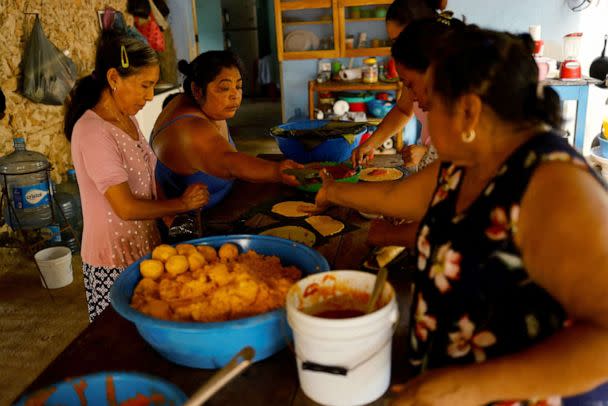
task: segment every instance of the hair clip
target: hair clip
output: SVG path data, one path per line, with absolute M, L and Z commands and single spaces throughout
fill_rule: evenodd
M 124 45 L 121 45 L 121 67 L 125 69 L 128 68 L 129 68 L 129 62 L 128 55 L 126 49 Z
M 437 15 L 436 21 L 444 24 L 448 26 L 451 26 L 453 16 L 453 12 L 451 11 L 444 11 Z

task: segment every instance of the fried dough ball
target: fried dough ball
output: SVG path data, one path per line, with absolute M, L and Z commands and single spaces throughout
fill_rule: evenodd
M 188 260 L 185 256 L 181 255 L 176 255 L 169 257 L 165 265 L 166 271 L 171 275 L 176 276 L 183 273 L 187 271 L 189 266 Z
M 197 252 L 195 246 L 191 244 L 177 244 L 175 247 L 177 251 L 178 254 L 181 255 L 187 256 L 193 253 L 193 252 Z
M 228 267 L 224 264 L 221 263 L 212 265 L 208 269 L 208 275 L 212 281 L 216 283 L 219 286 L 224 286 L 232 281 L 233 277 L 229 272 Z
M 201 245 L 196 247 L 198 251 L 202 254 L 207 262 L 213 262 L 217 260 L 218 256 L 216 251 L 215 248 L 207 245 Z
M 157 279 L 162 275 L 164 271 L 164 267 L 163 262 L 157 259 L 150 259 L 144 260 L 140 263 L 140 271 L 141 275 L 145 278 L 149 278 L 153 280 Z
M 163 262 L 167 262 L 167 261 L 170 257 L 178 254 L 177 250 L 173 247 L 169 245 L 165 244 L 164 244 L 157 246 L 152 252 L 152 258 L 155 259 L 159 260 Z
M 147 314 L 153 317 L 166 320 L 170 320 L 172 317 L 172 312 L 168 303 L 164 301 L 160 300 L 154 299 L 150 300 L 143 306 L 142 311 Z
M 205 257 L 199 252 L 195 249 L 194 252 L 187 255 L 190 271 L 194 271 L 203 267 L 206 263 Z
M 219 251 L 219 255 L 220 259 L 225 260 L 232 260 L 238 257 L 239 253 L 239 251 L 238 247 L 234 244 L 229 243 L 225 243 L 220 247 Z

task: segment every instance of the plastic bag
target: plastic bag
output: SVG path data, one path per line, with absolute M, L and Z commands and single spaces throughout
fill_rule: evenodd
M 157 23 L 152 14 L 150 14 L 148 19 L 141 19 L 138 17 L 134 17 L 134 22 L 135 26 L 140 33 L 146 38 L 149 44 L 155 51 L 159 52 L 163 52 L 165 49 L 165 42 L 162 31 L 160 27 Z
M 54 44 L 50 42 L 44 33 L 40 20 L 37 16 L 30 36 L 26 44 L 23 67 L 23 95 L 34 102 L 53 105 L 62 105 L 77 79 L 77 70 L 73 61 L 62 53 Z

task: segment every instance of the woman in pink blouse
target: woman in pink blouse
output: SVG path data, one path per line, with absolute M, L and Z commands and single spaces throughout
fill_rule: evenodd
M 117 276 L 130 264 L 150 251 L 159 241 L 159 234 L 155 224 L 155 218 L 200 208 L 208 201 L 208 195 L 205 187 L 199 184 L 190 186 L 179 199 L 157 200 L 154 173 L 156 159 L 140 130 L 134 116 L 153 96 L 154 87 L 160 76 L 157 55 L 150 47 L 135 39 L 105 31 L 97 44 L 95 71 L 77 82 L 67 102 L 64 131 L 71 144 L 71 151 L 81 193 L 84 222 L 82 253 L 85 287 L 90 321 L 97 317 L 109 303 L 109 290 Z

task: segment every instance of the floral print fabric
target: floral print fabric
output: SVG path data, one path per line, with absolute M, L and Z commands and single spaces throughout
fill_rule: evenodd
M 466 169 L 447 162 L 441 164 L 436 189 L 429 208 L 420 226 L 417 238 L 417 267 L 410 336 L 410 362 L 422 369 L 472 363 L 520 351 L 544 339 L 564 327 L 567 317 L 562 306 L 541 287 L 530 280 L 514 240 L 518 225 L 520 204 L 530 179 L 539 164 L 549 161 L 568 162 L 595 173 L 564 139 L 551 133 L 537 135 L 518 148 L 504 163 L 476 200 L 463 213 L 456 213 L 456 201 Z M 501 403 L 507 405 L 522 405 L 559 404 L 559 398 Z

